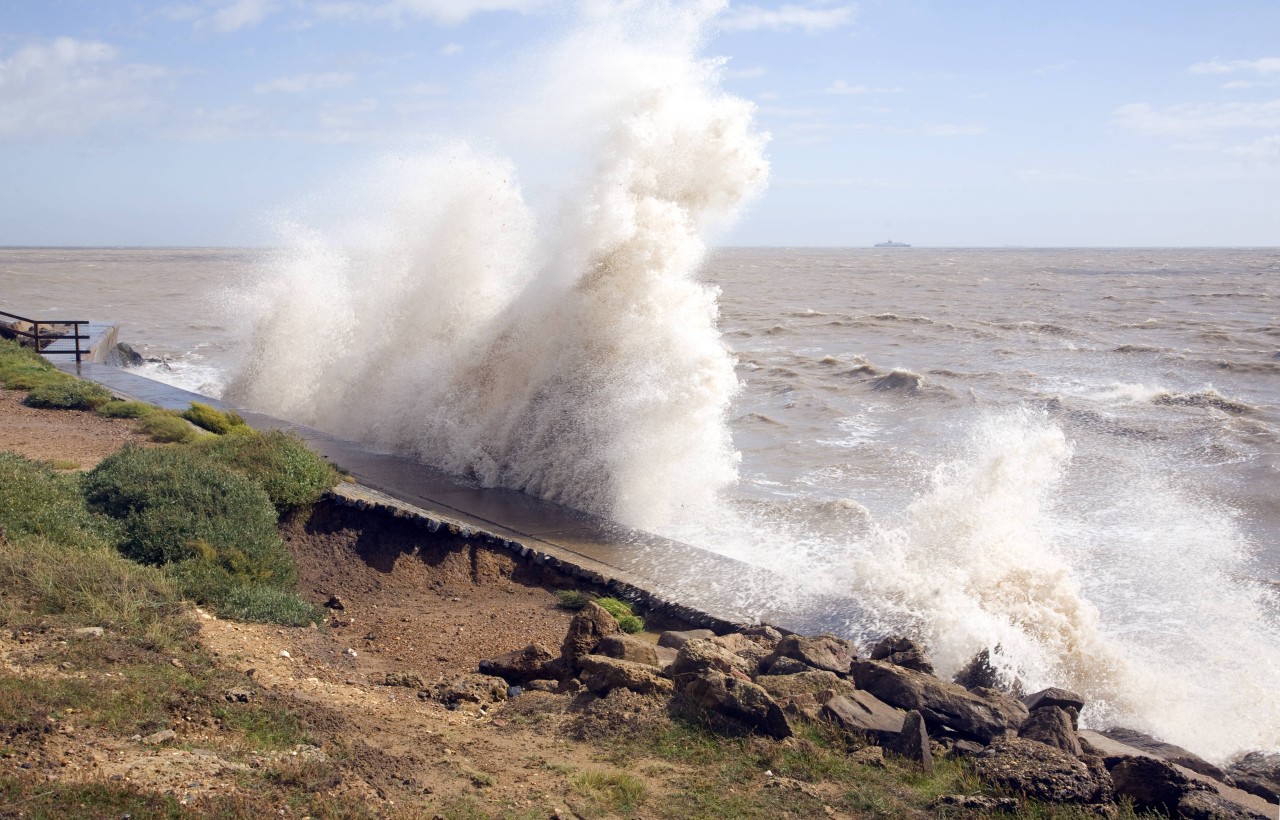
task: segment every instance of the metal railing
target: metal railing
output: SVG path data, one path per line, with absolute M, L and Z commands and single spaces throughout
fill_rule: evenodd
M 29 343 L 37 352 L 47 355 L 74 354 L 77 363 L 81 362 L 83 355 L 89 352 L 87 348 L 81 347 L 81 340 L 88 340 L 90 336 L 81 333 L 81 327 L 90 323 L 86 320 L 36 320 L 6 312 L 0 310 L 0 316 L 26 323 L 30 326 L 30 330 L 22 329 L 16 325 L 5 322 L 0 324 L 4 335 L 12 335 L 20 344 Z M 46 347 L 54 341 L 65 339 L 73 340 L 74 348 L 51 350 Z M 69 325 L 73 327 L 73 333 L 69 335 L 64 333 L 48 332 L 42 333 L 42 327 L 51 329 Z

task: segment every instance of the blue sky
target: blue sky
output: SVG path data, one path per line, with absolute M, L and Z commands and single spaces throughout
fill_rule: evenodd
M 723 240 L 725 244 L 862 246 L 888 238 L 935 246 L 1280 245 L 1280 4 L 1273 2 L 965 2 L 734 2 L 717 17 L 706 39 L 705 55 L 727 57 L 722 87 L 757 104 L 757 125 L 770 133 L 771 186 Z M 513 92 L 513 68 L 573 25 L 575 5 L 544 0 L 175 0 L 171 2 L 3 0 L 0 39 L 0 245 L 229 245 L 269 243 L 271 215 L 329 189 L 370 163 L 443 137 L 489 140 L 483 125 Z

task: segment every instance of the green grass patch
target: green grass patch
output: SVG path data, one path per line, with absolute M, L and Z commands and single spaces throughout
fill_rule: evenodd
M 61 381 L 35 386 L 26 396 L 23 403 L 33 408 L 56 409 L 92 410 L 111 400 L 111 393 L 96 383 L 74 379 L 67 379 Z
M 231 432 L 236 428 L 245 426 L 244 420 L 236 412 L 219 410 L 209 405 L 198 402 L 192 402 L 189 408 L 181 414 L 183 418 L 204 429 L 219 435 L 224 435 Z
M 273 623 L 288 626 L 305 626 L 312 623 L 319 624 L 324 622 L 326 615 L 324 610 L 305 601 L 292 592 L 268 587 L 242 585 L 234 588 L 218 606 L 218 613 L 224 617 L 251 622 Z
M 108 418 L 131 418 L 136 419 L 149 415 L 158 410 L 156 406 L 141 401 L 111 400 L 97 407 L 97 412 L 101 415 Z
M 603 608 L 616 619 L 635 614 L 630 605 L 614 597 L 603 597 L 595 600 L 596 603 Z
M 644 782 L 632 775 L 622 772 L 582 772 L 571 779 L 572 788 L 601 810 L 614 813 L 631 813 L 646 799 L 647 789 Z
M 295 434 L 279 431 L 271 431 L 262 434 L 236 435 L 208 438 L 198 443 L 199 452 L 207 459 L 240 472 L 259 482 L 280 513 L 314 503 L 326 491 L 341 482 L 341 475 L 322 458 L 308 448 L 303 440 Z
M 0 529 L 9 539 L 18 542 L 37 537 L 62 545 L 73 545 L 88 548 L 106 546 L 115 538 L 115 528 L 108 519 L 91 513 L 86 507 L 80 493 L 79 476 L 60 474 L 49 464 L 30 460 L 11 452 L 0 452 Z
M 558 607 L 571 611 L 578 611 L 585 607 L 592 599 L 589 595 L 576 590 L 559 590 L 556 594 Z
M 142 417 L 139 422 L 137 429 L 154 441 L 162 443 L 186 443 L 196 439 L 201 434 L 181 417 L 168 411 L 158 410 Z
M 312 741 L 304 723 L 295 713 L 282 709 L 265 708 L 249 705 L 218 707 L 212 713 L 228 729 L 241 735 L 245 747 L 257 751 L 275 751 L 289 749 Z
M 36 352 L 12 340 L 0 339 L 0 382 L 6 389 L 27 390 L 71 381 L 72 377 L 61 372 Z

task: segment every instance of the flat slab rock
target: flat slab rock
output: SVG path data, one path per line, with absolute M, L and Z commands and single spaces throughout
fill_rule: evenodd
M 1221 783 L 1208 776 L 1171 762 L 1164 761 L 1189 779 L 1204 785 L 1211 792 L 1229 802 L 1243 812 L 1244 816 L 1274 820 L 1279 814 L 1276 803 L 1271 803 L 1260 797 Z M 1102 755 L 1109 768 L 1113 768 L 1124 757 L 1144 757 L 1159 759 L 1145 751 L 1113 739 L 1094 731 L 1082 730 L 1079 734 L 1080 739 Z
M 859 660 L 852 663 L 852 675 L 858 688 L 867 691 L 884 702 L 901 709 L 919 711 L 932 729 L 947 727 L 978 740 L 985 744 L 1004 736 L 1021 725 L 1028 715 L 1026 708 L 1020 701 L 992 690 L 982 690 L 978 693 L 972 692 L 957 684 L 949 683 L 921 672 L 877 661 Z

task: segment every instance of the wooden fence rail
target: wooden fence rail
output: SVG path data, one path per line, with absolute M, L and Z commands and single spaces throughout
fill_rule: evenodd
M 82 326 L 90 323 L 86 320 L 35 320 L 0 310 L 0 317 L 16 320 L 12 322 L 0 321 L 0 328 L 4 335 L 13 337 L 20 343 L 30 344 L 36 351 L 46 355 L 67 354 L 74 354 L 77 363 L 81 362 L 83 355 L 89 351 L 81 345 L 82 340 L 86 341 L 91 337 L 81 333 Z M 64 349 L 46 349 L 50 343 L 64 339 L 73 340 L 75 347 Z M 42 328 L 52 329 L 69 325 L 73 327 L 73 333 L 42 332 Z M 26 323 L 31 329 L 22 328 L 18 323 Z

